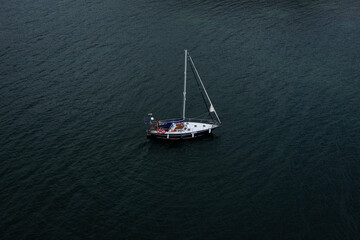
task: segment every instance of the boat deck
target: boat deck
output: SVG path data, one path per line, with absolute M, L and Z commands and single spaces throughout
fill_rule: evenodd
M 211 132 L 211 130 L 219 126 L 217 125 L 207 123 L 193 122 L 184 122 L 182 123 L 174 123 L 167 129 L 160 128 L 152 129 L 149 131 L 153 134 L 159 134 L 174 135 L 190 133 L 194 133 L 198 132 L 207 131 Z

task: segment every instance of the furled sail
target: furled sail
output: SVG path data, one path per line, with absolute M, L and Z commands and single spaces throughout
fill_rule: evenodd
M 212 104 L 211 105 L 209 111 L 211 112 L 215 112 L 215 110 Z

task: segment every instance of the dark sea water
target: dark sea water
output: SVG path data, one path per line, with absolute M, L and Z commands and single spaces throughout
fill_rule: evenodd
M 0 12 L 0 239 L 360 239 L 360 2 L 353 0 L 186 1 L 104 0 L 61 0 L 2 0 Z M 183 65 L 185 48 L 189 49 L 223 124 L 213 137 L 187 142 L 160 142 L 146 138 L 143 119 L 150 111 L 158 118 L 181 117 L 182 108 Z M 198 116 L 204 110 L 198 102 L 195 82 L 189 79 L 188 116 Z

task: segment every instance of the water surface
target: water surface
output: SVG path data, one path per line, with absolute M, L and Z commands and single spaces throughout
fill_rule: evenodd
M 360 234 L 360 161 L 360 107 L 360 30 L 360 2 L 352 0 L 305 1 L 145 1 L 141 0 L 105 1 L 23 1 L 4 1 L 0 13 L 0 159 L 1 213 L 0 230 L 3 239 L 301 239 L 357 239 Z M 182 114 L 183 51 L 189 49 L 220 117 L 224 125 L 212 138 L 178 143 L 159 142 L 146 139 L 143 118 L 150 111 L 158 118 L 177 117 Z M 187 116 L 198 116 L 204 112 L 195 82 L 189 79 Z

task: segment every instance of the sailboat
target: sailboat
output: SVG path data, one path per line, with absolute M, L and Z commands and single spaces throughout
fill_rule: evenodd
M 144 123 L 149 124 L 149 128 L 146 132 L 148 137 L 160 139 L 173 140 L 192 139 L 202 137 L 213 133 L 214 129 L 215 129 L 221 126 L 221 122 L 219 117 L 214 107 L 208 94 L 192 59 L 188 51 L 184 49 L 185 53 L 184 81 L 183 102 L 183 111 L 182 118 L 162 120 L 157 120 L 153 117 L 152 113 L 149 113 L 147 118 L 145 118 Z M 206 105 L 209 115 L 211 119 L 198 119 L 186 118 L 186 100 L 187 68 L 189 62 L 191 69 L 194 74 L 198 84 L 202 87 L 203 90 L 201 94 Z M 203 91 L 206 95 L 207 101 L 206 101 L 204 96 L 203 96 Z

